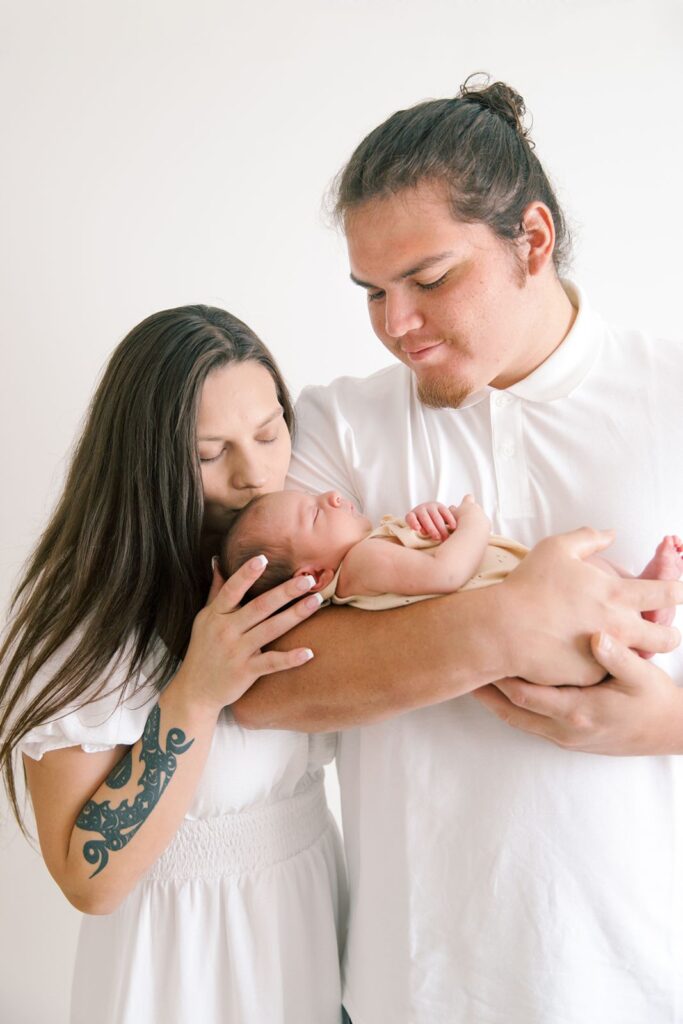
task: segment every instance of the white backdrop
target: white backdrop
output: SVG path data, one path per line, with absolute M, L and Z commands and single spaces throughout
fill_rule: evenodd
M 680 0 L 416 0 L 306 0 L 239 3 L 235 0 L 17 0 L 0 15 L 0 95 L 3 99 L 3 186 L 0 192 L 2 320 L 0 602 L 3 606 L 58 490 L 69 448 L 106 355 L 133 324 L 155 309 L 198 301 L 225 306 L 250 323 L 274 350 L 295 393 L 308 381 L 325 382 L 342 373 L 363 375 L 386 363 L 385 353 L 368 328 L 362 293 L 348 283 L 344 245 L 321 217 L 321 199 L 328 182 L 362 136 L 393 110 L 431 96 L 452 95 L 470 71 L 487 70 L 523 93 L 534 116 L 537 151 L 557 185 L 575 236 L 574 275 L 608 317 L 680 337 L 683 53 L 683 10 Z M 78 919 L 0 807 L 0 1019 L 6 1024 L 66 1024 L 70 972 Z

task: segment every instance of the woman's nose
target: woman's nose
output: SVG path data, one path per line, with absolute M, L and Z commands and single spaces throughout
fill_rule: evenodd
M 233 486 L 238 489 L 260 489 L 268 482 L 266 468 L 255 456 L 244 453 L 236 458 L 232 468 L 231 481 Z

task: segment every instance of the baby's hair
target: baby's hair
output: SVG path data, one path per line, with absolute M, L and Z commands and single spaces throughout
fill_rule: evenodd
M 296 568 L 291 552 L 284 543 L 280 543 L 268 535 L 265 518 L 259 525 L 259 507 L 269 498 L 267 494 L 253 499 L 237 513 L 221 543 L 219 566 L 222 574 L 226 579 L 252 558 L 262 554 L 267 557 L 268 563 L 262 574 L 247 591 L 242 600 L 243 604 L 291 578 Z

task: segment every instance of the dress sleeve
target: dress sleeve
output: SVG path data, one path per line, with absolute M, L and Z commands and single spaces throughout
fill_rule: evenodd
M 109 750 L 120 744 L 131 745 L 141 737 L 148 716 L 159 695 L 157 688 L 147 681 L 146 667 L 150 664 L 148 659 L 140 671 L 128 680 L 130 659 L 125 655 L 118 659 L 108 678 L 106 689 L 96 698 L 88 700 L 87 693 L 78 704 L 67 708 L 55 719 L 36 727 L 26 734 L 18 744 L 18 750 L 35 760 L 40 760 L 45 753 L 63 748 L 77 746 L 90 753 Z M 74 647 L 74 643 L 67 643 L 42 668 L 31 684 L 31 696 L 46 687 L 58 668 Z M 94 684 L 93 692 L 99 688 Z

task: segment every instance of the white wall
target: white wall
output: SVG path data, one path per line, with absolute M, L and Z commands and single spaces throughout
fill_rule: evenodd
M 484 69 L 518 87 L 534 115 L 537 150 L 557 184 L 577 237 L 575 273 L 607 316 L 679 337 L 683 217 L 680 200 L 683 9 L 677 0 L 420 0 L 299 0 L 295 4 L 209 0 L 23 0 L 1 14 L 0 96 L 4 97 L 1 284 L 2 296 L 0 599 L 2 605 L 56 494 L 70 443 L 106 355 L 131 325 L 153 310 L 194 300 L 223 305 L 251 323 L 273 348 L 295 392 L 307 381 L 327 381 L 341 373 L 364 374 L 384 364 L 385 354 L 368 329 L 362 294 L 348 283 L 343 242 L 322 223 L 319 205 L 325 186 L 363 134 L 396 108 L 433 96 L 452 95 L 469 72 Z M 9 1024 L 64 1024 L 68 986 L 78 916 L 66 904 L 39 861 L 8 822 L 0 825 L 0 1019 Z

